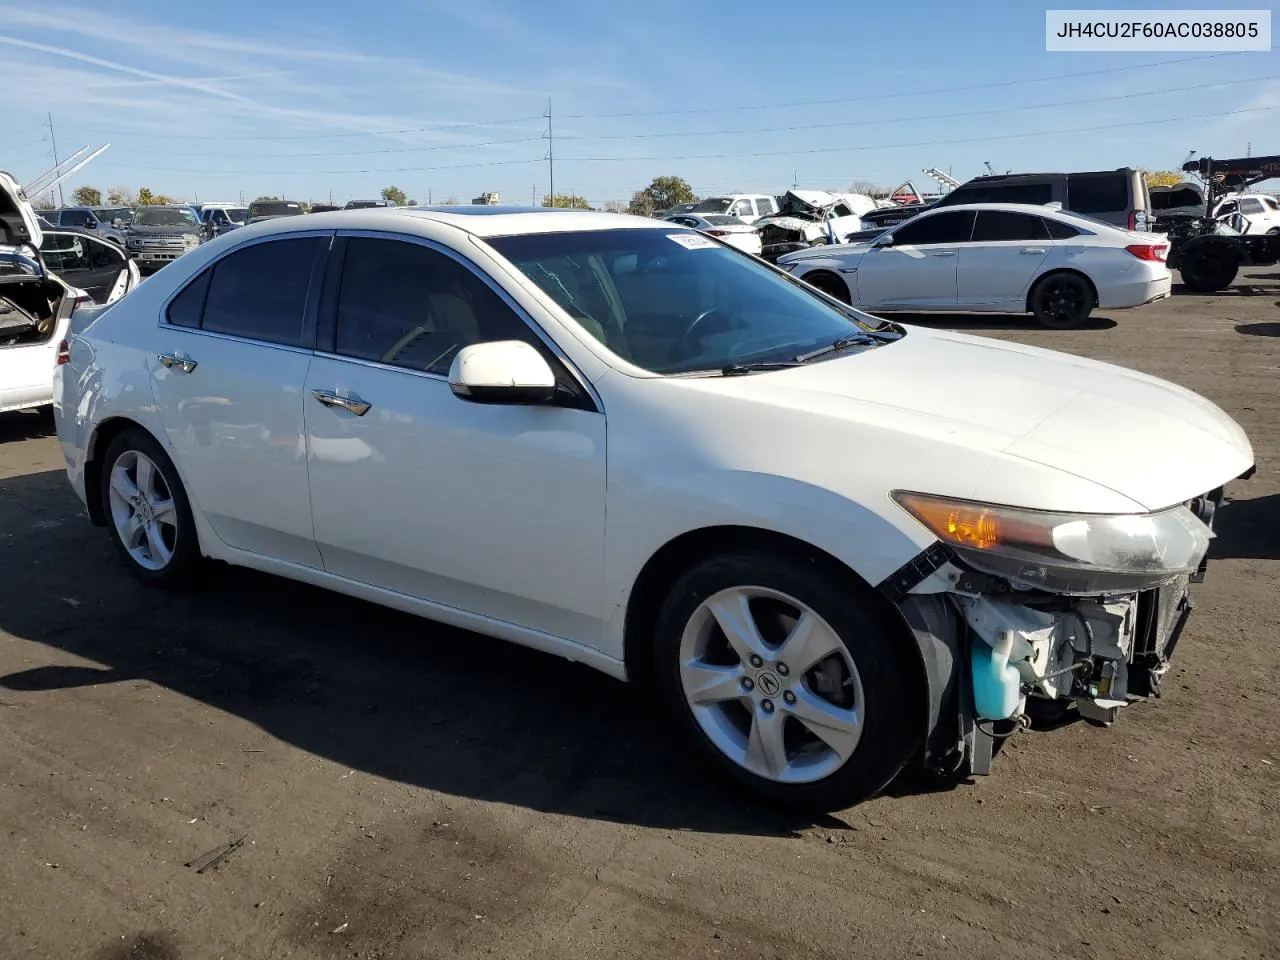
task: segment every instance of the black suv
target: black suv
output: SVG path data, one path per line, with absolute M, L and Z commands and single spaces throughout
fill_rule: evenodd
M 976 203 L 1016 203 L 1043 205 L 1056 202 L 1066 211 L 1086 215 L 1122 229 L 1142 231 L 1150 230 L 1154 224 L 1151 200 L 1143 172 L 1130 168 L 1120 168 L 1116 170 L 1068 173 L 1009 174 L 977 177 L 960 185 L 933 204 L 913 204 L 873 211 L 861 217 L 868 230 L 884 230 L 902 223 L 924 210 L 939 206 Z

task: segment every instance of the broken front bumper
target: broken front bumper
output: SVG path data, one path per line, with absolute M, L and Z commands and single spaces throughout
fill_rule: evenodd
M 968 570 L 950 549 L 938 542 L 880 584 L 879 591 L 897 606 L 917 642 L 930 691 L 923 765 L 941 774 L 988 774 L 995 741 L 1016 732 L 1042 706 L 1059 712 L 1072 703 L 1085 719 L 1109 725 L 1124 705 L 1160 695 L 1161 684 L 1194 605 L 1189 586 L 1203 579 L 1208 559 L 1192 574 L 1179 576 L 1150 590 L 1113 596 L 1079 597 L 1016 590 L 999 578 Z M 1225 495 L 1222 487 L 1187 504 L 1210 529 Z M 949 592 L 911 593 L 934 574 L 943 574 L 953 585 Z

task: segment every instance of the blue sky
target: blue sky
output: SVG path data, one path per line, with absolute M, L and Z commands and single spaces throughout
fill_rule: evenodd
M 626 199 L 656 175 L 682 175 L 702 195 L 733 190 L 780 192 L 791 185 L 846 189 L 858 179 L 893 187 L 908 177 L 932 189 L 921 168 L 938 166 L 962 180 L 983 172 L 984 160 L 1001 170 L 1176 168 L 1191 149 L 1220 157 L 1280 152 L 1280 58 L 1274 53 L 1049 53 L 1044 50 L 1044 5 L 1018 0 L 901 4 L 816 0 L 794 5 L 758 0 L 649 0 L 625 5 L 579 0 L 367 0 L 363 3 L 287 0 L 156 3 L 0 2 L 0 77 L 11 94 L 0 106 L 4 150 L 0 166 L 29 181 L 51 164 L 44 113 L 51 112 L 60 153 L 109 141 L 112 147 L 65 185 L 147 187 L 187 199 L 233 199 L 268 194 L 320 201 L 372 196 L 393 183 L 418 200 L 468 199 L 487 189 L 522 203 L 549 190 L 545 111 L 550 98 L 554 118 L 555 188 L 599 202 Z M 1088 7 L 1166 8 L 1196 4 L 1095 3 Z

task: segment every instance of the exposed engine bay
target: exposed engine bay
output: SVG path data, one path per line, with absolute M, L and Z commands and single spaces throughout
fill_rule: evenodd
M 1205 559 L 1194 573 L 1177 575 L 1153 588 L 1118 594 L 1082 595 L 1055 594 L 975 570 L 940 542 L 883 583 L 879 589 L 895 602 L 918 642 L 928 677 L 931 708 L 923 759 L 925 767 L 944 775 L 989 773 L 996 742 L 1043 722 L 1059 719 L 1071 708 L 1088 722 L 1110 725 L 1125 705 L 1158 695 L 1182 630 L 1194 606 L 1189 585 L 1204 579 Z M 1211 530 L 1215 511 L 1225 500 L 1221 488 L 1185 504 Z M 950 591 L 911 594 L 909 584 L 919 584 L 937 573 L 953 585 Z

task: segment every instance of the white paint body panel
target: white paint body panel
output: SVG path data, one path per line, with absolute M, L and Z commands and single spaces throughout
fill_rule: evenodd
M 852 303 L 872 311 L 1027 313 L 1029 293 L 1038 279 L 1058 269 L 1085 274 L 1097 289 L 1099 309 L 1120 309 L 1140 306 L 1171 294 L 1172 276 L 1165 262 L 1140 260 L 1123 249 L 1130 244 L 1169 245 L 1167 236 L 1135 233 L 1061 214 L 1048 208 L 1011 204 L 973 204 L 941 208 L 933 214 L 965 210 L 1005 210 L 1061 220 L 1078 228 L 1084 225 L 1093 233 L 1060 240 L 969 242 L 873 247 L 870 242 L 824 246 L 784 255 L 778 265 L 800 279 L 819 271 L 836 274 L 848 285 Z
M 191 497 L 203 552 L 567 656 L 623 677 L 625 606 L 644 563 L 676 536 L 713 526 L 738 525 L 784 533 L 828 551 L 873 585 L 928 546 L 933 538 L 888 498 L 890 490 L 905 489 L 1060 511 L 1141 512 L 1198 496 L 1247 470 L 1254 458 L 1244 431 L 1212 403 L 1171 384 L 1109 365 L 1008 343 L 912 327 L 900 342 L 802 367 L 738 377 L 663 378 L 639 371 L 608 351 L 483 243 L 478 234 L 654 226 L 642 218 L 586 213 L 475 216 L 366 209 L 251 225 L 202 246 L 73 336 L 71 363 L 58 369 L 56 418 L 73 488 L 84 498 L 84 471 L 98 427 L 116 417 L 130 418 L 158 437 L 174 458 Z M 487 273 L 559 348 L 594 391 L 601 411 L 469 403 L 453 395 L 445 379 L 370 363 L 161 328 L 160 311 L 167 296 L 218 254 L 263 235 L 331 227 L 398 232 L 449 246 Z M 313 401 L 311 389 L 338 390 L 372 404 L 363 417 Z M 162 377 L 151 358 L 176 349 L 200 362 L 190 375 Z

